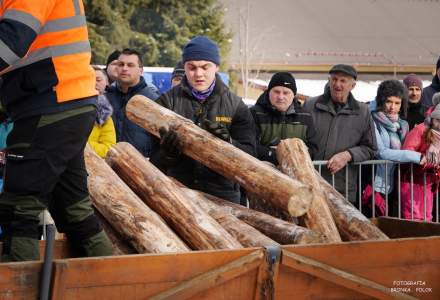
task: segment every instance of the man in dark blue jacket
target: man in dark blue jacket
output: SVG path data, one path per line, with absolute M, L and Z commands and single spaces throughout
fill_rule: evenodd
M 156 100 L 159 96 L 157 88 L 152 85 L 148 85 L 143 78 L 143 65 L 141 56 L 137 51 L 130 49 L 124 49 L 118 57 L 118 77 L 116 82 L 107 89 L 106 95 L 112 105 L 114 110 L 113 115 L 113 119 L 116 131 L 117 142 L 125 141 L 131 144 L 146 157 L 150 157 L 151 145 L 151 136 L 146 130 L 132 122 L 128 119 L 125 113 L 126 105 L 129 99 L 135 95 L 142 95 L 147 97 L 152 100 Z

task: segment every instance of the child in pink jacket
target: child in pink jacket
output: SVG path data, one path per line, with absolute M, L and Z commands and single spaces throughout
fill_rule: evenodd
M 401 195 L 402 213 L 404 218 L 408 219 L 432 221 L 432 213 L 434 193 L 437 187 L 438 179 L 438 173 L 440 162 L 440 105 L 437 105 L 425 122 L 414 127 L 407 135 L 402 148 L 403 149 L 416 151 L 422 153 L 421 165 L 413 165 L 413 200 L 411 204 L 411 175 L 409 166 L 403 173 L 403 177 L 401 187 Z M 426 183 L 424 180 L 424 174 L 426 171 Z M 426 208 L 425 201 L 424 194 L 426 197 Z

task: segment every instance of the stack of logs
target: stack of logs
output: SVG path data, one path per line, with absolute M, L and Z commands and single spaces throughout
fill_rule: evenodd
M 164 174 L 139 153 L 134 147 L 126 143 L 119 143 L 110 149 L 105 160 L 101 159 L 88 146 L 85 151 L 86 166 L 89 173 L 89 189 L 92 200 L 102 219 L 104 227 L 111 239 L 117 254 L 141 253 L 180 252 L 195 250 L 230 249 L 286 244 L 298 244 L 388 239 L 383 233 L 317 174 L 303 142 L 298 139 L 283 140 L 276 149 L 280 170 L 258 160 L 228 143 L 216 138 L 186 119 L 142 96 L 135 96 L 129 102 L 126 109 L 128 117 L 134 122 L 158 137 L 160 127 L 174 127 L 181 141 L 182 152 L 222 175 L 237 182 L 252 194 L 291 216 L 298 217 L 304 227 L 188 188 Z

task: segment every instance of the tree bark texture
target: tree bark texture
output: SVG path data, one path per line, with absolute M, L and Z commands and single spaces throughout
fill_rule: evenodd
M 276 151 L 280 169 L 284 173 L 290 177 L 298 180 L 311 188 L 313 197 L 312 203 L 310 208 L 304 216 L 301 217 L 306 227 L 320 233 L 326 238 L 328 242 L 341 242 L 341 238 L 333 218 L 323 191 L 316 176 L 314 167 L 308 151 L 307 147 L 301 139 L 295 138 L 282 140 L 279 144 Z
M 167 129 L 172 128 L 176 131 L 181 142 L 183 153 L 198 161 L 214 171 L 233 181 L 237 182 L 247 190 L 271 202 L 276 206 L 286 211 L 293 216 L 299 216 L 305 214 L 311 205 L 311 197 L 310 188 L 296 180 L 290 178 L 230 144 L 215 137 L 211 134 L 197 126 L 191 121 L 163 107 L 143 96 L 137 95 L 130 99 L 126 108 L 126 113 L 129 119 L 154 135 L 159 137 L 159 128 L 163 127 Z
M 261 247 L 273 245 L 279 245 L 278 243 L 263 234 L 253 227 L 235 217 L 235 216 L 216 205 L 204 197 L 202 193 L 188 188 L 180 188 L 187 196 L 195 201 L 201 207 L 206 211 L 221 225 L 245 247 Z
M 122 237 L 102 215 L 97 209 L 95 209 L 95 213 L 99 220 L 105 232 L 109 238 L 112 244 L 113 251 L 113 255 L 120 255 L 137 254 L 138 252 L 130 245 L 129 241 L 124 240 Z
M 389 239 L 385 234 L 348 201 L 328 183 L 325 179 L 321 177 L 317 171 L 315 173 L 324 192 L 326 199 L 343 241 L 377 240 L 385 240 Z
M 296 244 L 301 244 L 322 243 L 325 241 L 323 236 L 307 228 L 302 227 L 292 223 L 281 220 L 261 212 L 256 211 L 220 198 L 204 193 L 196 191 L 196 192 L 201 194 L 207 199 L 221 208 L 225 211 L 235 216 L 239 219 L 245 222 L 273 240 L 283 245 Z
M 111 148 L 106 157 L 106 161 L 115 171 L 147 205 L 157 212 L 179 235 L 193 250 L 233 249 L 242 248 L 242 245 L 234 238 L 206 212 L 190 199 L 185 196 L 177 185 L 144 157 L 131 145 L 127 143 L 118 143 Z
M 290 215 L 286 212 L 273 205 L 271 202 L 260 198 L 248 192 L 247 191 L 247 196 L 249 203 L 249 208 L 272 216 L 279 219 L 284 220 L 288 222 L 292 222 L 297 223 L 297 218 Z
M 87 170 L 89 174 L 88 181 L 89 192 L 94 205 L 105 218 L 122 237 L 126 240 L 140 253 L 186 252 L 190 250 L 187 246 L 166 224 L 158 215 L 147 206 L 134 193 L 91 148 L 87 146 L 84 153 Z

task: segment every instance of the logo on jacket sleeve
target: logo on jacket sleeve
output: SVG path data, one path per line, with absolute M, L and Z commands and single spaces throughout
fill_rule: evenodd
M 231 117 L 223 116 L 216 116 L 215 119 L 216 122 L 230 123 L 232 122 L 232 118 Z

